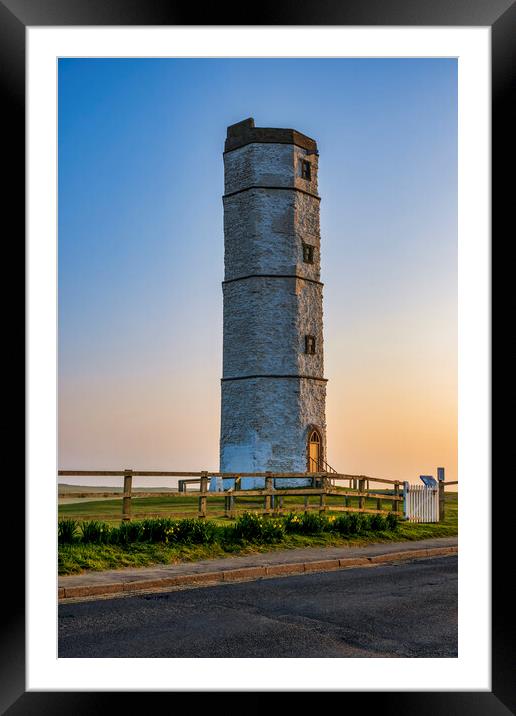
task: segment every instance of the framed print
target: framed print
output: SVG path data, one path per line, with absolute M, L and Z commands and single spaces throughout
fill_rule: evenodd
M 27 237 L 27 454 L 25 540 L 16 522 L 7 558 L 9 575 L 2 647 L 2 713 L 87 713 L 107 706 L 114 692 L 195 691 L 331 691 L 389 712 L 506 714 L 516 709 L 508 626 L 513 620 L 504 588 L 490 589 L 504 574 L 504 520 L 495 520 L 490 428 L 490 244 L 508 220 L 510 186 L 500 178 L 511 163 L 513 141 L 510 89 L 514 79 L 515 4 L 509 0 L 439 4 L 416 2 L 301 3 L 295 8 L 262 6 L 239 18 L 224 8 L 208 9 L 200 25 L 187 6 L 167 3 L 0 0 L 2 76 L 10 148 L 16 149 L 6 205 Z M 418 448 L 450 430 L 450 485 L 460 482 L 458 556 L 458 646 L 420 652 L 358 649 L 339 659 L 331 649 L 269 656 L 264 652 L 179 653 L 175 659 L 156 647 L 97 651 L 88 636 L 84 652 L 58 643 L 56 584 L 56 519 L 80 514 L 79 508 L 58 509 L 55 478 L 92 491 L 116 490 L 122 524 L 128 533 L 144 493 L 141 480 L 171 468 L 170 453 L 188 472 L 164 489 L 199 489 L 198 522 L 206 525 L 211 500 L 222 500 L 216 528 L 224 529 L 242 489 L 254 490 L 265 513 L 279 521 L 294 489 L 305 489 L 304 516 L 317 491 L 317 518 L 329 526 L 327 484 L 346 478 L 342 520 L 354 511 L 370 525 L 386 500 L 409 519 L 440 522 L 445 501 L 444 470 L 431 477 L 432 462 L 421 460 L 420 488 L 401 479 L 409 462 L 394 463 L 395 452 L 417 452 L 414 433 L 386 429 L 410 396 L 410 373 L 425 365 L 434 380 L 419 408 Z M 375 318 L 376 332 L 367 338 L 367 309 L 354 302 L 355 323 L 342 330 L 341 357 L 324 336 L 327 364 L 336 372 L 351 344 L 367 343 L 362 356 L 390 370 L 388 380 L 371 372 L 354 393 L 350 380 L 338 397 L 352 402 L 348 413 L 331 408 L 333 420 L 353 425 L 346 449 L 340 452 L 325 421 L 322 314 L 340 328 L 338 308 L 360 296 L 364 307 L 381 283 L 392 301 L 428 302 L 428 313 L 415 314 L 403 328 L 428 337 L 419 348 L 400 337 L 392 356 L 377 338 L 401 336 L 387 306 Z M 211 405 L 206 384 L 216 381 L 223 331 L 206 284 L 221 277 L 222 239 L 225 243 L 223 358 L 221 389 L 220 472 L 209 474 L 210 453 L 197 437 L 211 431 L 220 400 Z M 360 467 L 360 429 L 364 440 L 383 446 L 396 473 L 372 490 Z M 357 275 L 339 273 L 339 228 L 345 220 L 365 244 L 372 232 L 385 237 L 369 252 L 346 245 Z M 324 262 L 324 231 L 336 237 L 328 259 L 334 300 L 323 303 L 318 261 Z M 88 362 L 103 367 L 107 380 L 83 383 L 65 372 Z M 124 599 L 113 599 L 113 617 L 102 616 L 99 642 L 126 627 L 115 619 Z M 405 191 L 404 209 L 388 228 L 373 207 L 393 205 Z M 376 432 L 353 411 L 361 399 L 371 415 L 389 405 Z M 282 450 L 285 436 L 299 447 L 299 463 L 269 461 Z M 318 158 L 336 152 L 342 134 L 349 140 L 325 178 L 318 170 Z M 366 142 L 361 119 L 351 119 L 353 102 L 362 102 L 374 118 Z M 424 181 L 405 155 L 422 147 L 429 168 Z M 166 393 L 163 381 L 174 382 L 174 419 L 159 411 Z M 93 599 L 77 613 L 67 605 L 69 622 L 95 620 Z M 295 372 L 281 341 L 296 325 Z M 87 516 L 92 530 L 112 494 L 107 492 Z M 292 122 L 280 118 L 286 95 L 298 97 Z M 352 464 L 356 445 L 356 469 L 340 473 L 331 466 L 331 455 Z M 300 246 L 293 270 L 284 238 L 288 233 Z M 152 236 L 164 236 L 172 225 L 180 238 L 167 249 Z M 310 484 L 280 483 L 283 475 L 313 474 Z M 404 295 L 397 284 L 426 261 L 434 263 L 412 277 Z M 282 640 L 285 614 L 266 614 Z M 159 311 L 162 302 L 175 317 L 173 336 Z M 438 370 L 448 360 L 450 405 Z M 412 110 L 406 109 L 406 87 L 420 92 Z M 244 256 L 241 237 L 253 234 L 252 248 Z M 420 607 L 421 622 L 442 596 Z M 323 216 L 325 195 L 338 214 Z M 105 481 L 80 481 L 88 469 Z M 265 458 L 262 432 L 273 435 Z M 155 415 L 150 423 L 133 418 L 140 412 Z M 425 491 L 435 501 L 416 508 Z M 404 243 L 400 232 L 422 237 Z M 346 161 L 353 178 L 338 173 Z M 151 153 L 159 170 L 148 173 Z M 406 139 L 417 131 L 417 149 Z M 163 126 L 174 141 L 167 148 Z M 318 124 L 309 122 L 317 104 Z M 391 141 L 389 154 L 376 150 Z M 141 519 L 163 518 L 149 511 Z

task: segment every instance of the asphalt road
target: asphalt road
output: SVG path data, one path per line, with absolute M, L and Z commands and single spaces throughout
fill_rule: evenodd
M 229 657 L 457 657 L 457 556 L 451 556 L 382 566 L 303 575 L 161 593 L 60 605 L 59 610 L 59 657 Z

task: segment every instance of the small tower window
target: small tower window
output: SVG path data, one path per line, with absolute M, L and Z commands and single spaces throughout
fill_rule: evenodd
M 314 246 L 308 245 L 310 244 L 303 243 L 303 261 L 306 263 L 313 264 L 314 262 Z
M 311 354 L 311 355 L 315 354 L 315 342 L 316 340 L 314 336 L 310 335 L 305 335 L 305 353 L 307 354 Z
M 300 162 L 300 174 L 303 179 L 310 181 L 311 179 L 311 164 L 308 160 L 301 159 Z

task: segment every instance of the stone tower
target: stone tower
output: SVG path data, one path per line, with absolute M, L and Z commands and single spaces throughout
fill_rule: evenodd
M 224 154 L 225 179 L 224 208 L 225 269 L 223 285 L 223 361 L 220 455 L 220 472 L 311 472 L 323 470 L 326 457 L 325 380 L 323 376 L 323 329 L 322 284 L 320 280 L 320 236 L 318 182 L 318 150 L 314 140 L 292 129 L 258 128 L 251 117 L 228 128 Z M 241 480 L 244 488 L 263 486 L 263 479 L 249 478 Z

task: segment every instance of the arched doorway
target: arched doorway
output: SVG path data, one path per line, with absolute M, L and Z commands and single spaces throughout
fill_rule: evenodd
M 314 429 L 310 429 L 308 435 L 308 447 L 307 451 L 308 461 L 308 472 L 321 472 L 322 456 L 322 445 L 321 436 L 318 430 Z

